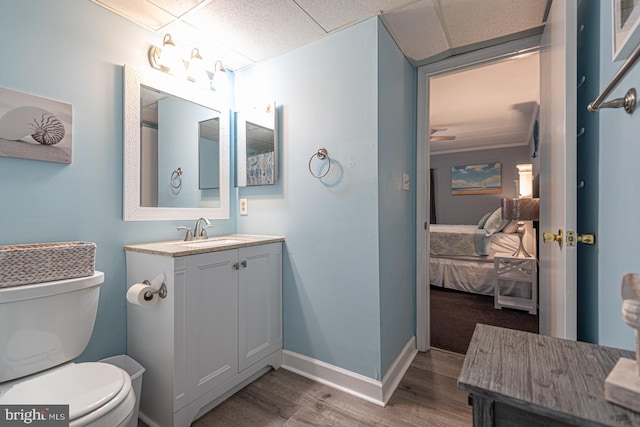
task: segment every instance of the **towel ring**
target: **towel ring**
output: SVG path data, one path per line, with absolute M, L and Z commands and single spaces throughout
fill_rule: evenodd
M 331 160 L 326 149 L 324 148 L 320 148 L 313 154 L 309 160 L 308 166 L 309 170 L 309 171 L 313 177 L 320 179 L 324 177 L 329 173 L 331 166 Z M 317 175 L 312 171 L 311 166 L 312 160 L 316 157 L 320 160 L 322 160 L 327 159 L 329 163 L 328 167 L 324 174 L 320 175 Z
M 183 172 L 181 168 L 180 167 L 178 168 L 172 172 L 170 180 L 170 184 L 173 188 L 177 189 L 181 188 L 182 184 L 182 179 L 181 177 Z

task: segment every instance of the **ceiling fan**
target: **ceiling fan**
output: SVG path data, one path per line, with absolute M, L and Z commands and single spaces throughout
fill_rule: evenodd
M 452 141 L 456 139 L 456 136 L 434 135 L 437 132 L 445 131 L 449 129 L 447 128 L 431 128 L 430 131 L 430 140 L 431 142 L 442 141 Z

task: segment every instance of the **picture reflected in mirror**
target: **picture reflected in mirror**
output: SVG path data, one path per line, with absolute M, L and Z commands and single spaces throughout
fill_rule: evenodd
M 273 185 L 277 181 L 277 132 L 275 103 L 271 103 L 242 112 L 237 113 L 237 154 L 238 158 L 236 184 L 241 187 L 246 186 Z
M 265 127 L 258 124 L 246 120 L 246 151 L 247 161 L 246 186 L 261 185 L 275 184 L 275 171 L 274 164 L 275 142 L 274 129 Z

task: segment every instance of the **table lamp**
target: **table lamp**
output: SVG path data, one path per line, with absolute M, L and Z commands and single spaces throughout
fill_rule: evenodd
M 526 250 L 523 245 L 523 238 L 526 231 L 524 225 L 524 221 L 537 221 L 539 218 L 539 198 L 518 198 L 506 199 L 506 198 L 502 200 L 502 218 L 508 220 L 516 220 L 518 225 L 517 232 L 519 239 L 519 245 L 516 251 L 512 256 L 517 257 L 533 257 Z

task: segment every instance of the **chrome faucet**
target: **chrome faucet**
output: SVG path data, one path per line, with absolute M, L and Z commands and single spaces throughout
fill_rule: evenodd
M 184 240 L 185 241 L 189 241 L 193 240 L 193 236 L 192 233 L 191 228 L 184 226 L 180 226 L 176 228 L 178 229 L 176 230 L 186 230 L 186 234 Z
M 206 229 L 213 226 L 209 220 L 205 218 L 201 217 L 196 222 L 195 228 L 194 231 L 193 238 L 199 240 L 208 238 L 206 231 Z M 204 225 L 201 224 L 204 223 Z

